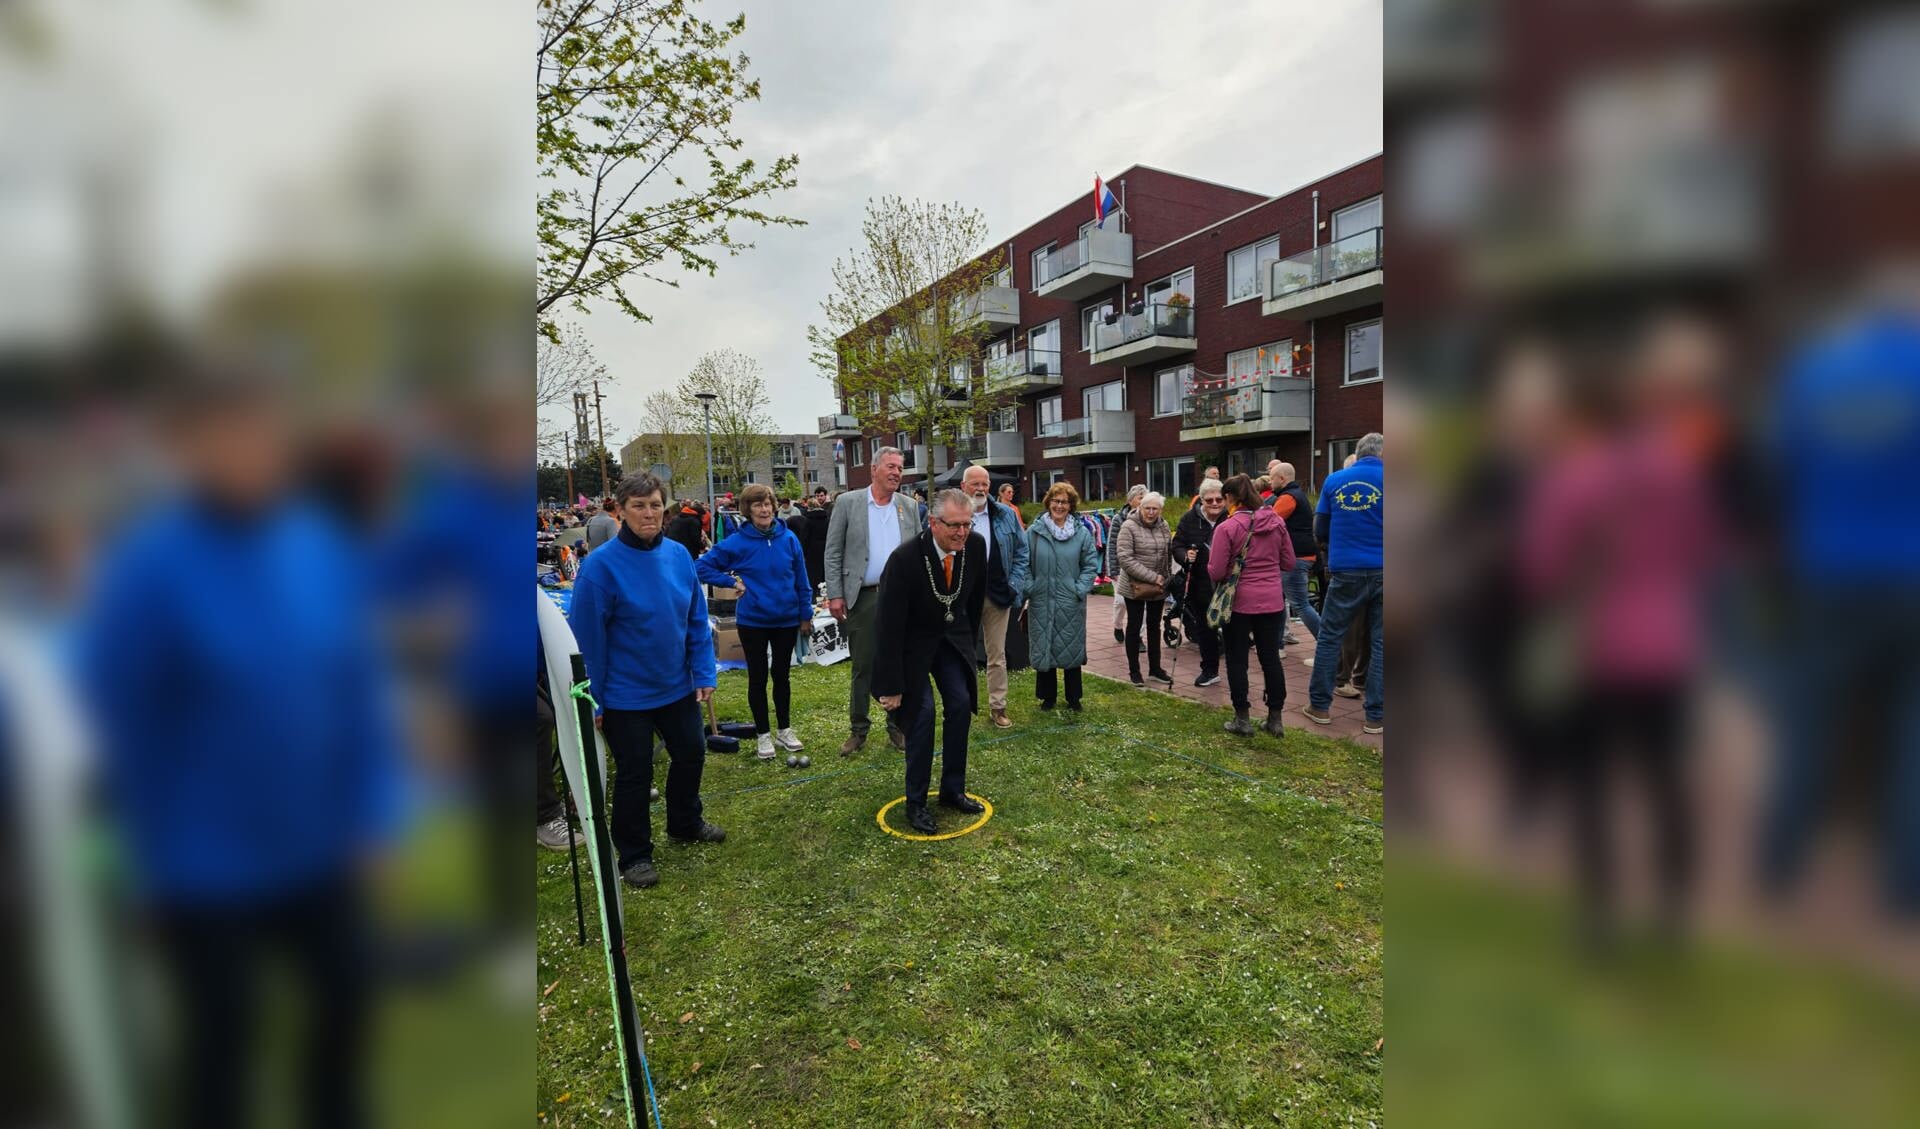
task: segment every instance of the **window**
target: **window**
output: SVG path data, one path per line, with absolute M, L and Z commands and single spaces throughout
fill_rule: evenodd
M 1031 258 L 1032 289 L 1036 290 L 1051 280 L 1048 264 L 1048 257 L 1055 248 L 1055 244 L 1049 243 L 1044 247 L 1033 252 Z
M 1090 417 L 1094 411 L 1105 410 L 1115 411 L 1124 410 L 1124 380 L 1118 380 L 1083 390 L 1083 415 Z
M 995 287 L 1012 288 L 1012 267 L 1009 265 L 1000 269 L 996 274 L 993 281 Z
M 1269 446 L 1229 451 L 1225 473 L 1229 477 L 1235 474 L 1244 474 L 1256 478 L 1266 472 L 1266 468 L 1273 459 L 1277 457 L 1277 448 Z
M 864 465 L 864 456 L 865 446 L 857 439 L 851 444 L 851 465 L 856 466 L 860 466 Z
M 1107 316 L 1116 312 L 1115 302 L 1105 301 L 1083 310 L 1081 314 L 1081 350 L 1086 353 L 1092 350 L 1094 341 L 1095 325 L 1104 320 Z
M 1326 474 L 1329 475 L 1343 468 L 1347 457 L 1354 454 L 1357 446 L 1358 438 L 1330 440 L 1327 448 L 1328 460 Z M 1324 483 L 1325 474 L 1321 478 Z
M 1246 387 L 1267 384 L 1274 380 L 1291 376 L 1292 344 L 1289 339 L 1231 353 L 1227 357 L 1227 386 L 1231 388 Z
M 881 437 L 876 436 L 869 440 L 869 457 L 877 457 L 879 451 L 885 444 Z
M 1334 241 L 1382 226 L 1383 220 L 1382 197 L 1376 196 L 1370 200 L 1336 211 L 1332 218 L 1332 237 Z
M 994 431 L 1015 431 L 1019 430 L 1018 417 L 1018 408 L 1015 404 L 993 410 L 988 413 L 988 429 Z
M 794 443 L 777 443 L 772 445 L 772 461 L 775 466 L 793 465 L 795 461 L 794 456 Z
M 1083 497 L 1090 500 L 1105 499 L 1115 496 L 1116 490 L 1115 484 L 1116 480 L 1115 469 L 1111 464 L 1085 467 Z
M 1032 475 L 1033 487 L 1033 499 L 1037 501 L 1044 499 L 1047 489 L 1054 483 L 1066 480 L 1066 475 L 1064 471 L 1056 469 L 1044 469 L 1034 471 Z
M 949 374 L 949 384 L 952 389 L 964 391 L 971 389 L 971 362 L 965 358 L 951 362 Z
M 1374 319 L 1349 326 L 1347 330 L 1347 357 L 1345 383 L 1349 385 L 1382 379 L 1381 355 L 1382 320 Z
M 746 484 L 755 484 L 757 480 L 755 471 L 750 470 L 745 473 L 745 478 L 744 480 Z
M 806 473 L 806 481 L 808 485 L 817 485 L 819 481 L 819 471 L 810 469 Z
M 1183 294 L 1190 302 L 1194 294 L 1194 272 L 1192 268 L 1188 268 L 1149 284 L 1144 291 L 1145 296 L 1144 301 L 1149 310 L 1157 303 L 1164 303 L 1175 293 Z
M 1037 435 L 1046 436 L 1059 434 L 1062 415 L 1062 396 L 1056 395 L 1035 401 Z
M 1147 482 L 1149 489 L 1169 497 L 1180 496 L 1192 496 L 1196 486 L 1196 471 L 1194 458 L 1190 456 L 1149 460 Z
M 1030 331 L 1028 340 L 1030 372 L 1044 375 L 1048 373 L 1058 374 L 1061 370 L 1060 350 L 1061 342 L 1059 321 L 1057 319 Z
M 1227 257 L 1228 304 L 1260 296 L 1262 292 L 1261 283 L 1267 264 L 1279 258 L 1279 241 L 1277 235 L 1256 244 L 1230 252 Z
M 1155 417 L 1175 415 L 1181 413 L 1182 401 L 1191 386 L 1194 368 L 1188 364 L 1156 373 L 1155 380 L 1154 413 Z
M 810 460 L 818 457 L 817 452 L 817 445 L 813 442 L 807 442 L 803 444 L 804 456 Z

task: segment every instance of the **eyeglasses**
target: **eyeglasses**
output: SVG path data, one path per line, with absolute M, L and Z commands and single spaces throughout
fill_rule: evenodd
M 972 526 L 971 520 L 966 520 L 954 522 L 938 518 L 933 518 L 934 523 L 938 524 L 951 529 L 955 529 Z

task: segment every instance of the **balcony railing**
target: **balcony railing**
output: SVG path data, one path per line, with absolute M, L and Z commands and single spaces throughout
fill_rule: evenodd
M 1380 269 L 1383 264 L 1383 228 L 1375 227 L 1271 263 L 1267 300 L 1274 301 L 1305 290 Z
M 1083 297 L 1133 276 L 1133 248 L 1132 235 L 1115 231 L 1094 229 L 1071 243 L 1057 248 L 1036 262 L 1032 288 L 1037 295 L 1069 299 Z
M 1093 350 L 1098 353 L 1156 336 L 1180 338 L 1192 338 L 1195 334 L 1195 315 L 1193 306 L 1189 303 L 1154 303 L 1145 307 L 1140 314 L 1121 314 L 1111 324 L 1101 320 L 1094 323 Z
M 817 434 L 824 437 L 840 435 L 859 435 L 857 418 L 851 414 L 835 414 L 818 417 L 819 428 Z
M 1001 357 L 988 357 L 984 365 L 985 377 L 989 385 L 1020 384 L 1059 384 L 1061 370 L 1061 355 L 1058 350 L 1038 349 L 1020 349 Z
M 1306 400 L 1310 393 L 1310 381 L 1304 377 L 1274 377 L 1221 388 L 1212 388 L 1190 392 L 1184 398 L 1182 409 L 1182 429 L 1187 430 L 1260 422 L 1274 414 L 1293 416 L 1306 415 L 1310 410 Z
M 1058 421 L 1056 431 L 1041 429 L 1049 454 L 1073 456 L 1126 453 L 1134 449 L 1135 440 L 1134 415 L 1129 411 L 1096 409 L 1091 415 Z

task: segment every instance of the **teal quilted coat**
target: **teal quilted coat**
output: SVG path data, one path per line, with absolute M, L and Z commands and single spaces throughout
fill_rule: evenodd
M 1101 567 L 1100 554 L 1089 531 L 1075 519 L 1075 536 L 1063 542 L 1055 539 L 1045 515 L 1036 517 L 1028 526 L 1029 570 L 1027 618 L 1029 656 L 1032 667 L 1041 670 L 1083 666 L 1086 662 L 1086 601 Z

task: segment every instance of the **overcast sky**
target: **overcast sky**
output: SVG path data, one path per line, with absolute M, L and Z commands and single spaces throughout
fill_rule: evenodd
M 983 0 L 873 4 L 864 0 L 709 0 L 703 11 L 710 19 L 745 10 L 744 49 L 762 83 L 762 100 L 738 118 L 747 153 L 764 158 L 797 151 L 799 187 L 766 206 L 809 221 L 802 229 L 735 230 L 758 246 L 721 264 L 716 277 L 685 276 L 678 290 L 656 285 L 635 292 L 654 323 L 633 323 L 605 304 L 579 321 L 605 367 L 618 376 L 605 401 L 608 443 L 615 450 L 639 430 L 645 395 L 675 385 L 703 352 L 728 346 L 756 358 L 764 370 L 775 426 L 782 432 L 813 432 L 817 416 L 833 410 L 829 386 L 810 365 L 805 334 L 829 285 L 832 261 L 851 252 L 867 198 L 887 194 L 964 204 L 982 211 L 997 241 L 1079 197 L 1090 197 L 1093 179 L 1141 163 L 1267 194 L 1284 191 L 1381 150 L 1381 12 L 1379 0 L 1189 4 Z

